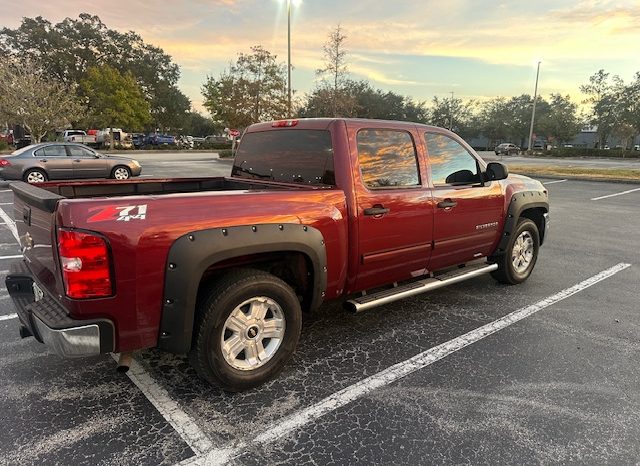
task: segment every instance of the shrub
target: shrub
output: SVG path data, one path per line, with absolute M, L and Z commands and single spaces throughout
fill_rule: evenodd
M 617 149 L 603 150 L 605 149 L 581 148 L 558 148 L 543 152 L 544 156 L 561 157 L 585 157 L 608 158 L 623 158 L 621 157 L 630 158 L 640 158 L 640 151 L 625 150 Z
M 5 151 L 9 149 L 9 146 L 7 142 L 3 140 L 0 140 L 0 151 Z
M 219 150 L 218 153 L 220 158 L 230 158 L 234 157 L 235 154 L 233 153 L 235 152 L 230 149 L 226 149 L 222 150 Z

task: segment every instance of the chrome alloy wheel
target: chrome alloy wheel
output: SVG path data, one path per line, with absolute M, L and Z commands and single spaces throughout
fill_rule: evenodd
M 523 274 L 532 263 L 534 256 L 534 240 L 530 231 L 523 231 L 518 237 L 515 242 L 511 252 L 511 259 L 514 270 L 519 274 Z
M 245 371 L 251 371 L 264 365 L 275 355 L 283 340 L 286 327 L 286 322 L 282 308 L 273 299 L 266 297 L 254 297 L 243 302 L 231 312 L 224 325 L 221 337 L 221 348 L 223 357 L 228 364 L 235 369 Z
M 42 172 L 38 171 L 31 171 L 27 176 L 27 182 L 30 183 L 42 183 L 46 181 L 45 175 Z
M 129 172 L 126 168 L 122 167 L 119 167 L 114 170 L 114 178 L 120 180 L 125 180 L 129 178 Z

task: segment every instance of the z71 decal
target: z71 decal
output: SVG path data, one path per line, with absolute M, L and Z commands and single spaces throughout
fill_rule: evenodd
M 109 221 L 123 221 L 127 222 L 131 220 L 146 220 L 147 204 L 143 205 L 123 206 L 112 206 L 101 208 L 91 209 L 90 212 L 100 209 L 96 214 L 92 215 L 86 222 L 91 223 Z

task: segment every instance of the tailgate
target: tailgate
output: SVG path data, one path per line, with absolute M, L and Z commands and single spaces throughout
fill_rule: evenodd
M 42 188 L 22 182 L 14 182 L 10 186 L 14 193 L 14 211 L 15 221 L 20 240 L 20 245 L 30 270 L 36 280 L 54 294 L 60 294 L 61 290 L 57 287 L 62 284 L 56 279 L 59 275 L 57 261 L 54 253 L 55 239 L 55 213 L 58 202 L 65 198 Z

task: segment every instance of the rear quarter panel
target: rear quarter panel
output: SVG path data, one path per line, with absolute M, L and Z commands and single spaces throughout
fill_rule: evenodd
M 190 232 L 222 227 L 271 223 L 297 223 L 312 226 L 322 233 L 326 244 L 328 275 L 327 299 L 339 296 L 346 280 L 347 268 L 347 212 L 344 192 L 338 189 L 298 190 L 287 191 L 248 191 L 192 193 L 157 196 L 139 196 L 94 200 L 81 199 L 61 201 L 58 208 L 57 224 L 101 233 L 108 238 L 112 253 L 116 286 L 116 293 L 112 298 L 87 301 L 66 300 L 75 318 L 108 317 L 115 321 L 118 332 L 118 352 L 156 346 L 161 313 L 167 256 L 170 247 L 177 238 Z M 123 207 L 138 218 L 118 219 Z M 145 212 L 142 219 L 139 212 Z

